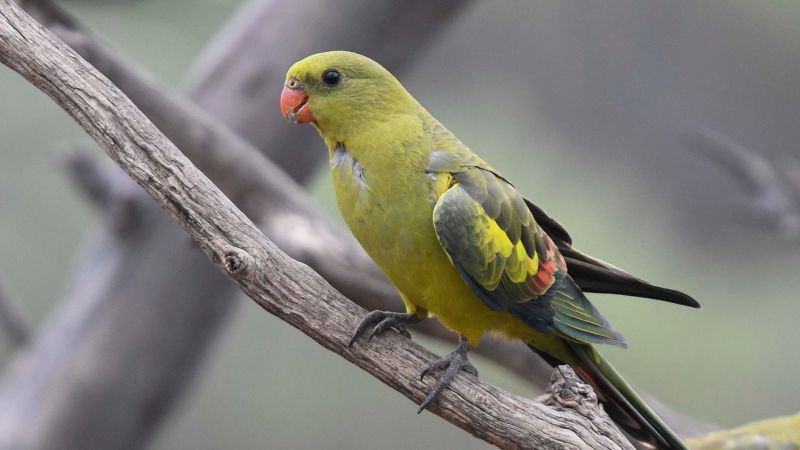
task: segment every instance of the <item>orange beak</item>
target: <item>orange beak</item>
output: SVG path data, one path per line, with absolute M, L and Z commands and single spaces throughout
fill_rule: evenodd
M 302 124 L 314 122 L 315 118 L 310 106 L 307 103 L 308 99 L 308 95 L 305 91 L 303 85 L 295 78 L 290 78 L 287 82 L 282 92 L 280 101 L 281 111 L 285 118 L 294 123 L 298 123 Z

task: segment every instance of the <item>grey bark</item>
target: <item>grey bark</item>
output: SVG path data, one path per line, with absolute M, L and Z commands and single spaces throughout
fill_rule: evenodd
M 430 386 L 416 378 L 418 368 L 435 359 L 434 355 L 395 332 L 364 345 L 346 346 L 350 332 L 364 311 L 337 292 L 312 270 L 285 255 L 142 114 L 124 94 L 67 46 L 7 0 L 0 0 L 0 59 L 54 99 L 95 139 L 111 158 L 187 231 L 212 262 L 260 306 L 299 329 L 325 347 L 339 354 L 415 401 L 421 400 Z M 603 448 L 632 448 L 590 396 L 576 408 L 554 408 L 531 400 L 515 397 L 466 375 L 461 375 L 430 409 L 438 415 L 489 442 L 504 448 Z

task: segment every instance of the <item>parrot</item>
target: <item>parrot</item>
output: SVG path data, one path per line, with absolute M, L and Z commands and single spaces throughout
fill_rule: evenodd
M 293 64 L 288 70 L 280 99 L 281 112 L 290 122 L 314 126 L 328 149 L 331 175 L 337 204 L 343 219 L 361 246 L 396 288 L 405 306 L 405 312 L 373 311 L 364 316 L 352 334 L 350 346 L 367 330 L 370 338 L 391 329 L 407 334 L 406 326 L 433 316 L 459 336 L 457 349 L 421 370 L 421 375 L 441 373 L 417 412 L 424 410 L 461 371 L 478 376 L 467 355 L 486 332 L 525 343 L 551 365 L 570 365 L 580 378 L 592 386 L 612 419 L 634 439 L 654 449 L 687 449 L 684 443 L 645 403 L 594 346 L 598 344 L 626 347 L 626 341 L 589 301 L 584 292 L 607 293 L 655 299 L 696 308 L 700 303 L 682 292 L 652 285 L 610 264 L 577 250 L 567 229 L 522 195 L 505 176 L 472 151 L 423 107 L 386 68 L 366 56 L 346 51 L 316 53 Z

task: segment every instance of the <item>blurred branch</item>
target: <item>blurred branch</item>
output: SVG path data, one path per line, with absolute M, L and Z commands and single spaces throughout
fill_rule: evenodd
M 367 346 L 347 347 L 350 332 L 364 311 L 329 286 L 318 274 L 284 254 L 145 117 L 125 95 L 62 42 L 7 0 L 0 0 L 0 60 L 50 96 L 75 119 L 134 180 L 192 236 L 213 263 L 263 308 L 299 329 L 328 349 L 337 353 L 417 402 L 424 398 L 428 386 L 417 378 L 418 368 L 435 359 L 435 355 L 395 332 L 373 341 Z M 431 407 L 431 411 L 479 437 L 503 448 L 528 448 L 551 449 L 579 448 L 606 449 L 631 447 L 598 405 L 590 390 L 584 387 L 574 388 L 576 376 L 571 374 L 572 379 L 560 385 L 571 390 L 562 399 L 562 389 L 554 388 L 555 402 L 575 408 L 551 408 L 537 402 L 512 396 L 473 377 L 461 375 L 447 392 Z M 575 392 L 582 396 L 576 402 Z
M 118 237 L 123 237 L 133 232 L 139 225 L 142 213 L 136 198 L 141 194 L 138 186 L 126 177 L 120 177 L 116 171 L 102 168 L 100 163 L 83 146 L 77 146 L 63 153 L 59 162 L 84 198 L 90 204 L 103 213 L 110 220 L 112 228 Z
M 705 156 L 727 171 L 746 190 L 748 197 L 748 207 L 761 219 L 767 221 L 774 230 L 783 238 L 793 240 L 800 239 L 800 186 L 797 171 L 782 173 L 781 169 L 775 166 L 763 156 L 728 137 L 707 128 L 699 128 L 689 133 L 686 141 L 689 148 Z
M 695 439 L 691 439 L 687 442 L 692 450 L 751 450 L 755 449 L 766 450 L 800 450 L 800 413 L 794 415 L 767 419 L 748 424 L 729 430 L 720 431 Z
M 28 341 L 30 335 L 30 331 L 28 326 L 23 319 L 21 314 L 14 300 L 7 291 L 4 285 L 2 278 L 0 278 L 0 329 L 8 338 L 14 347 L 20 347 Z

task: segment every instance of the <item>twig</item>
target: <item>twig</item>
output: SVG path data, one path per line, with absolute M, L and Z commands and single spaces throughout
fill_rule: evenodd
M 687 135 L 687 143 L 689 148 L 707 157 L 729 172 L 745 189 L 749 197 L 748 205 L 756 215 L 766 221 L 785 239 L 800 239 L 800 203 L 791 191 L 791 179 L 784 179 L 784 175 L 790 175 L 781 173 L 768 159 L 728 137 L 707 128 L 698 128 Z
M 347 347 L 348 334 L 364 311 L 326 284 L 315 272 L 289 258 L 263 236 L 253 223 L 240 211 L 114 86 L 68 47 L 7 0 L 0 0 L 0 59 L 50 96 L 72 116 L 145 191 L 175 218 L 201 247 L 214 264 L 262 307 L 299 329 L 327 348 L 339 354 L 415 401 L 423 399 L 428 386 L 416 378 L 418 367 L 434 359 L 434 355 L 396 333 L 375 340 L 366 346 Z M 557 410 L 533 401 L 515 397 L 463 374 L 430 410 L 436 414 L 489 442 L 504 448 L 632 448 L 606 416 L 599 421 L 591 421 L 572 410 Z
M 21 314 L 15 302 L 7 291 L 0 277 L 0 328 L 6 335 L 14 347 L 21 347 L 28 341 L 30 334 L 29 328 L 23 319 Z

